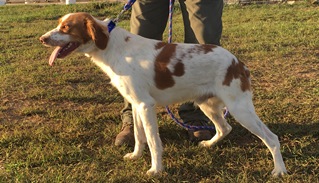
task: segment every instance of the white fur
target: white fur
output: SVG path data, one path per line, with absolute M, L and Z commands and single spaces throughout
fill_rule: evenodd
M 110 34 L 106 29 L 109 20 L 101 21 L 94 18 L 98 25 L 104 28 L 104 33 L 110 36 L 106 49 L 98 49 L 92 40 L 80 46 L 76 51 L 84 53 L 92 59 L 94 63 L 102 69 L 110 78 L 112 83 L 125 98 L 132 104 L 133 112 L 135 139 L 135 147 L 133 152 L 125 155 L 125 159 L 135 159 L 140 158 L 146 142 L 151 152 L 152 165 L 147 174 L 155 174 L 162 171 L 162 153 L 163 149 L 159 135 L 155 109 L 157 105 L 168 105 L 179 102 L 190 101 L 196 102 L 203 112 L 209 117 L 216 127 L 216 135 L 210 140 L 200 142 L 201 146 L 208 147 L 212 146 L 229 134 L 232 128 L 226 121 L 222 114 L 222 108 L 226 106 L 234 118 L 246 128 L 261 139 L 269 149 L 274 159 L 274 163 L 275 167 L 272 173 L 276 176 L 286 174 L 286 169 L 280 151 L 280 145 L 277 136 L 270 131 L 258 117 L 255 112 L 252 100 L 252 94 L 250 90 L 245 90 L 241 89 L 241 80 L 238 78 L 234 78 L 229 85 L 223 84 L 228 69 L 234 60 L 238 64 L 236 57 L 226 50 L 220 47 L 216 47 L 211 51 L 205 54 L 202 50 L 184 55 L 197 45 L 193 44 L 177 44 L 175 53 L 167 66 L 173 73 L 175 64 L 180 61 L 178 58 L 183 58 L 184 69 L 185 73 L 181 76 L 173 76 L 174 86 L 163 89 L 156 87 L 154 79 L 155 71 L 154 64 L 156 57 L 163 49 L 154 49 L 159 41 L 144 38 L 140 36 L 132 34 L 122 28 L 116 27 Z M 58 27 L 47 33 L 41 37 L 50 38 L 43 43 L 50 46 L 56 46 L 63 45 L 75 39 L 70 35 L 61 34 Z M 62 22 L 67 20 L 70 16 L 66 15 L 62 20 Z M 212 94 L 215 97 L 205 97 Z

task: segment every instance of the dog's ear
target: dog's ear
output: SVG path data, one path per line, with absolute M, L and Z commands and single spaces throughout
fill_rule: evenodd
M 92 39 L 94 41 L 96 46 L 100 49 L 102 49 L 102 50 L 106 48 L 108 41 L 108 37 L 109 39 L 108 33 L 106 33 L 103 31 L 103 27 L 96 22 L 95 20 L 91 19 L 87 19 L 86 24 L 88 33 Z

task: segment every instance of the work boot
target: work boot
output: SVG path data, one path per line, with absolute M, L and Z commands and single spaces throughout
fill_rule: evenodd
M 115 146 L 121 146 L 126 145 L 132 147 L 134 147 L 135 140 L 134 139 L 134 129 L 132 116 L 131 114 L 127 115 L 128 114 L 124 114 L 120 117 L 122 117 L 122 127 L 121 131 L 116 137 L 115 142 Z
M 211 130 L 194 130 L 190 129 L 188 130 L 187 130 L 189 138 L 190 141 L 197 142 L 205 140 L 210 140 L 213 136 L 213 131 Z M 186 124 L 192 126 L 209 126 L 207 122 L 203 120 L 201 121 L 195 121 L 183 122 Z
M 188 102 L 187 103 L 183 103 L 180 107 L 178 111 L 179 115 L 185 125 L 186 124 L 192 126 L 209 126 L 208 124 L 210 121 L 208 117 L 196 106 L 194 106 L 194 103 Z M 212 130 L 188 130 L 189 140 L 197 142 L 198 141 L 207 140 L 211 139 L 213 134 L 216 131 Z

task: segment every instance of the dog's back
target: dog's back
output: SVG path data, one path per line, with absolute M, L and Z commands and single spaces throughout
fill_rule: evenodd
M 118 88 L 123 95 L 130 95 L 133 94 L 124 87 L 125 83 L 140 89 L 148 93 L 155 98 L 156 102 L 161 105 L 168 105 L 173 103 L 186 101 L 195 100 L 204 96 L 210 96 L 218 94 L 219 89 L 226 86 L 230 87 L 231 82 L 237 85 L 233 88 L 241 88 L 243 92 L 250 91 L 250 83 L 249 72 L 245 65 L 237 60 L 235 56 L 228 51 L 221 47 L 214 45 L 182 44 L 170 44 L 159 41 L 143 38 L 137 35 L 132 34 L 120 28 L 115 28 L 110 34 L 107 50 L 96 53 L 92 53 L 93 61 L 103 69 L 110 77 L 114 86 Z

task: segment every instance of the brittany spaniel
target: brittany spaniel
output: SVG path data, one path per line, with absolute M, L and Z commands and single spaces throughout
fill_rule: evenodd
M 56 47 L 49 60 L 50 66 L 58 58 L 63 58 L 74 52 L 84 53 L 110 77 L 112 83 L 125 98 L 132 104 L 133 112 L 135 144 L 134 151 L 125 155 L 125 159 L 135 160 L 141 156 L 146 143 L 149 147 L 151 155 L 151 167 L 147 173 L 152 175 L 162 171 L 162 153 L 163 149 L 159 135 L 156 117 L 156 105 L 164 106 L 179 102 L 194 101 L 214 124 L 216 128 L 216 134 L 212 139 L 200 142 L 202 147 L 211 147 L 230 133 L 232 128 L 223 117 L 222 109 L 226 106 L 230 113 L 239 123 L 261 139 L 269 149 L 274 159 L 274 169 L 271 173 L 275 176 L 286 174 L 286 170 L 280 150 L 280 144 L 277 136 L 269 130 L 265 124 L 258 118 L 253 105 L 250 78 L 250 74 L 246 66 L 228 51 L 219 46 L 211 45 L 187 44 L 177 43 L 169 44 L 161 41 L 144 38 L 130 33 L 122 28 L 112 26 L 113 22 L 108 19 L 101 21 L 86 13 L 70 13 L 59 19 L 59 23 L 57 27 L 41 36 L 40 40 L 45 46 Z

